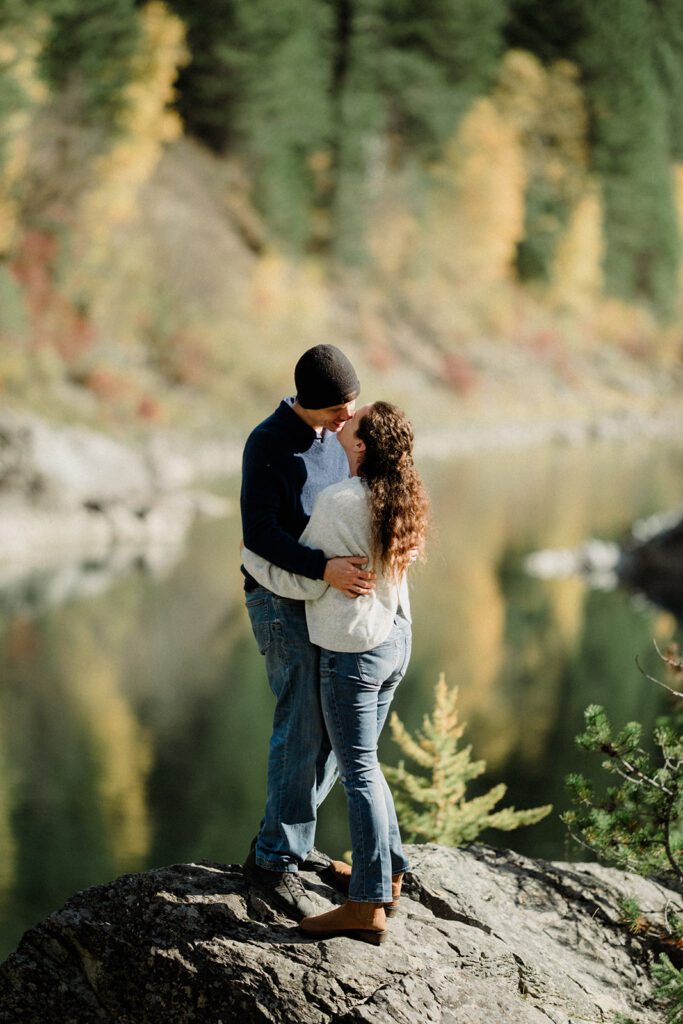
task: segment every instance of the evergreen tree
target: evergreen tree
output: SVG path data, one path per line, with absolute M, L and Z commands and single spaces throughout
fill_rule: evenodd
M 513 0 L 505 34 L 509 44 L 527 48 L 547 62 L 565 57 L 580 64 L 591 111 L 591 165 L 602 185 L 606 242 L 605 277 L 607 291 L 626 300 L 637 298 L 648 300 L 663 314 L 670 312 L 676 291 L 679 250 L 678 230 L 670 158 L 683 152 L 683 5 L 680 0 L 664 3 L 653 0 L 616 0 L 609 4 L 598 4 L 591 0 L 560 0 L 551 7 L 539 0 Z M 530 209 L 542 212 L 546 198 L 535 189 L 529 195 Z M 540 265 L 532 259 L 521 266 L 528 276 L 535 276 Z M 542 237 L 536 248 L 543 249 Z M 534 238 L 528 240 L 533 251 Z
M 338 10 L 334 88 L 335 106 L 333 229 L 336 254 L 342 263 L 355 263 L 361 261 L 364 253 L 363 245 L 364 223 L 376 163 L 383 161 L 382 150 L 386 126 L 385 109 L 381 88 L 380 63 L 385 43 L 386 24 L 382 11 L 382 0 L 366 0 L 362 4 L 354 0 L 340 0 Z
M 507 786 L 499 784 L 480 796 L 467 800 L 466 790 L 469 783 L 483 774 L 487 766 L 483 760 L 471 760 L 471 746 L 457 749 L 466 727 L 458 722 L 457 704 L 457 688 L 449 690 L 442 672 L 436 685 L 433 717 L 425 716 L 422 731 L 412 738 L 394 712 L 391 717 L 390 724 L 393 738 L 403 752 L 428 774 L 412 775 L 401 760 L 397 768 L 383 766 L 384 775 L 393 787 L 397 813 L 401 826 L 411 838 L 453 846 L 472 841 L 485 829 L 492 828 L 508 831 L 540 821 L 553 809 L 550 805 L 520 811 L 510 808 L 493 811 L 505 794 Z
M 235 40 L 237 32 L 235 13 L 235 0 L 214 0 L 209 4 L 198 4 L 193 0 L 171 0 L 170 7 L 183 19 L 187 30 L 187 42 L 192 59 L 181 71 L 178 80 L 178 109 L 188 130 L 217 152 L 221 152 L 234 141 L 236 117 L 239 107 L 241 82 L 230 57 L 222 51 L 226 41 Z
M 413 154 L 425 160 L 437 157 L 473 98 L 489 85 L 501 53 L 505 0 L 468 0 L 457 4 L 444 0 L 339 0 L 335 89 L 338 115 L 335 120 L 336 152 L 335 234 L 337 256 L 344 262 L 357 262 L 363 258 L 363 225 L 374 182 L 389 161 L 389 144 L 394 160 Z
M 505 0 L 467 0 L 457 3 L 445 0 L 385 0 L 383 13 L 387 28 L 385 51 L 382 56 L 382 82 L 392 114 L 392 126 L 400 131 L 411 144 L 431 148 L 432 154 L 451 134 L 458 119 L 475 96 L 486 91 L 491 82 L 502 51 L 502 32 L 506 10 Z
M 607 247 L 605 269 L 607 290 L 626 299 L 637 297 L 649 299 L 663 314 L 670 311 L 676 288 L 679 248 L 677 220 L 670 163 L 669 125 L 666 106 L 653 61 L 654 28 L 646 0 L 615 0 L 611 5 L 598 5 L 589 0 L 581 0 L 587 33 L 577 49 L 593 114 L 593 165 L 602 183 Z
M 526 172 L 525 213 L 525 232 L 517 248 L 517 269 L 520 279 L 550 279 L 557 247 L 573 209 L 585 191 L 588 165 L 587 116 L 585 98 L 579 79 L 579 69 L 572 63 L 562 59 L 544 67 L 538 59 L 526 51 L 514 50 L 507 53 L 498 76 L 496 100 L 502 113 L 516 129 L 524 152 Z
M 641 724 L 631 721 L 615 736 L 603 708 L 593 704 L 585 710 L 586 730 L 576 738 L 580 747 L 603 756 L 602 768 L 619 780 L 600 795 L 581 774 L 570 775 L 566 780 L 575 807 L 561 816 L 573 837 L 596 853 L 600 859 L 624 869 L 661 880 L 679 891 L 683 878 L 683 736 L 680 726 L 683 667 L 677 645 L 672 644 L 662 657 L 674 685 L 670 686 L 648 675 L 650 679 L 667 689 L 676 700 L 676 711 L 660 719 L 651 742 L 643 742 Z M 652 971 L 657 999 L 661 1004 L 667 1024 L 680 1024 L 683 1019 L 683 972 L 680 968 L 680 951 L 683 940 L 683 922 L 677 914 L 664 911 L 662 923 L 649 917 L 631 897 L 622 903 L 623 919 L 633 933 L 649 941 L 652 949 L 661 953 Z M 674 965 L 667 953 L 675 953 L 678 965 Z M 618 1024 L 635 1024 L 621 1016 Z
M 252 157 L 258 186 L 258 200 L 268 220 L 279 236 L 295 249 L 303 247 L 311 235 L 311 213 L 315 192 L 314 165 L 317 157 L 328 148 L 331 128 L 330 86 L 332 74 L 332 29 L 329 6 L 317 0 L 279 0 L 275 7 L 267 0 L 235 0 L 237 33 L 233 44 L 223 44 L 222 53 L 243 86 L 237 125 Z
M 654 735 L 656 756 L 643 748 L 641 724 L 632 721 L 615 737 L 603 708 L 592 704 L 586 711 L 586 730 L 576 740 L 584 749 L 605 755 L 603 767 L 622 781 L 608 789 L 603 797 L 598 797 L 590 783 L 579 774 L 569 776 L 568 785 L 576 808 L 562 816 L 565 822 L 578 838 L 604 858 L 622 868 L 646 875 L 669 875 L 679 882 L 683 880 L 683 739 L 672 723 L 662 723 Z
M 41 72 L 54 94 L 70 90 L 77 101 L 78 116 L 85 122 L 106 129 L 116 127 L 118 115 L 124 103 L 124 91 L 132 76 L 132 62 L 141 37 L 140 24 L 134 0 L 89 0 L 87 5 L 77 0 L 46 0 L 46 9 L 52 15 L 41 58 Z
M 653 975 L 657 984 L 657 997 L 664 1002 L 664 1024 L 681 1024 L 683 1020 L 683 970 L 676 968 L 667 955 L 663 953 L 658 962 L 653 968 Z M 683 940 L 683 936 L 679 935 L 676 944 L 679 948 Z
M 446 0 L 362 0 L 219 0 L 208 9 L 185 0 L 172 0 L 173 7 L 187 22 L 192 61 L 181 75 L 179 108 L 191 130 L 215 148 L 238 147 L 251 159 L 255 182 L 254 197 L 277 234 L 298 249 L 311 237 L 310 207 L 325 205 L 333 218 L 337 255 L 347 263 L 362 257 L 363 226 L 378 167 L 386 162 L 387 134 L 400 150 L 434 157 L 473 96 L 487 87 L 500 53 L 505 0 L 471 0 L 455 5 Z
M 672 158 L 679 161 L 683 159 L 683 0 L 667 0 L 663 3 L 650 0 L 649 6 L 653 23 L 653 53 L 655 67 L 666 105 L 668 122 L 668 131 L 670 150 Z
M 254 199 L 278 239 L 294 250 L 303 248 L 311 236 L 311 215 L 316 193 L 315 166 L 330 146 L 333 12 L 328 0 L 221 0 L 207 8 L 185 0 L 172 0 L 174 8 L 187 22 L 192 61 L 180 78 L 180 109 L 191 129 L 219 152 L 229 146 L 245 156 L 254 178 Z
M 543 0 L 510 0 L 508 15 L 505 26 L 505 37 L 508 47 L 530 51 L 545 62 L 568 58 L 573 59 L 577 44 L 585 35 L 585 25 L 581 3 L 576 0 L 553 0 L 552 5 Z

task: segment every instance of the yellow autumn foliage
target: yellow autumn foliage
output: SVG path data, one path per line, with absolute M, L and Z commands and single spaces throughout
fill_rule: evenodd
M 518 132 L 501 114 L 491 99 L 483 98 L 476 102 L 445 151 L 444 159 L 435 170 L 437 186 L 428 230 L 429 242 L 436 270 L 448 278 L 459 282 L 475 279 L 482 286 L 509 276 L 517 245 L 523 235 L 526 174 Z
M 136 719 L 121 689 L 120 668 L 95 648 L 92 637 L 79 633 L 69 655 L 65 656 L 64 677 L 74 681 L 71 699 L 87 731 L 95 758 L 98 801 L 109 848 L 116 871 L 129 870 L 143 862 L 151 841 L 151 830 L 146 795 L 146 782 L 151 764 L 151 750 L 148 738 Z
M 567 60 L 558 61 L 546 68 L 532 54 L 512 49 L 503 60 L 494 96 L 499 112 L 516 128 L 523 152 L 528 183 L 570 210 L 564 226 L 553 213 L 544 213 L 535 226 L 560 235 L 550 273 L 550 293 L 560 304 L 570 307 L 582 307 L 594 300 L 602 286 L 602 263 L 604 252 L 600 195 L 588 172 L 588 116 L 578 68 Z
M 45 19 L 38 18 L 30 28 L 6 30 L 0 41 L 0 62 L 5 80 L 18 88 L 24 102 L 13 112 L 6 117 L 2 125 L 4 157 L 0 163 L 0 253 L 6 252 L 12 241 L 16 225 L 16 204 L 12 194 L 15 184 L 20 180 L 26 166 L 30 145 L 29 127 L 34 107 L 45 99 L 47 89 L 39 79 L 36 68 L 46 23 Z
M 175 96 L 174 85 L 178 68 L 188 57 L 185 45 L 184 25 L 158 0 L 153 0 L 140 11 L 143 41 L 135 60 L 135 73 L 124 94 L 125 103 L 120 125 L 121 137 L 107 152 L 96 159 L 93 168 L 96 183 L 84 198 L 80 218 L 82 230 L 94 245 L 96 255 L 106 248 L 112 229 L 135 216 L 140 189 L 149 178 L 159 161 L 164 144 L 180 136 L 182 129 L 180 117 L 169 107 Z
M 551 293 L 560 306 L 577 309 L 587 307 L 599 297 L 603 284 L 603 264 L 605 245 L 604 238 L 602 208 L 597 184 L 587 187 L 586 191 L 577 201 L 571 213 L 567 227 L 557 246 L 551 273 Z
M 528 174 L 553 183 L 567 195 L 577 195 L 581 192 L 588 163 L 587 128 L 588 118 L 585 100 L 580 84 L 578 68 L 569 61 L 561 60 L 545 68 L 537 58 L 525 51 L 511 49 L 503 59 L 492 97 L 500 114 L 517 132 L 523 146 Z
M 441 161 L 432 169 L 433 190 L 418 246 L 412 236 L 411 243 L 420 256 L 413 262 L 421 279 L 421 304 L 423 308 L 447 308 L 453 337 L 467 337 L 478 331 L 510 334 L 510 312 L 514 304 L 508 288 L 515 283 L 517 250 L 528 230 L 541 229 L 558 237 L 548 297 L 563 306 L 582 307 L 595 299 L 602 285 L 603 234 L 600 195 L 588 172 L 587 109 L 576 66 L 563 60 L 546 67 L 530 53 L 511 49 L 503 59 L 495 85 L 489 96 L 478 99 L 462 120 Z M 553 213 L 540 213 L 535 224 L 529 224 L 529 194 L 534 189 L 553 197 L 558 210 L 569 210 L 566 225 Z M 430 321 L 439 331 L 446 328 L 431 316 Z M 457 314 L 453 302 L 454 288 L 458 293 Z

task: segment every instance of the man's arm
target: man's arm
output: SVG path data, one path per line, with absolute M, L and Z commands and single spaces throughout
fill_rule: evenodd
M 247 547 L 242 547 L 242 556 L 244 567 L 260 584 L 279 596 L 297 599 L 317 599 L 323 595 L 330 585 L 335 586 L 348 597 L 355 598 L 374 589 L 375 573 L 362 570 L 358 567 L 367 563 L 367 555 L 347 556 L 333 556 L 328 559 L 325 570 L 325 580 L 312 580 L 301 575 L 290 572 L 257 555 Z M 320 546 L 326 553 L 342 549 L 347 541 L 340 534 L 333 502 L 322 492 L 315 504 L 310 520 L 300 538 L 301 544 L 311 548 Z M 332 579 L 338 580 L 337 584 L 332 583 Z
M 326 568 L 327 560 L 323 550 L 309 548 L 300 543 L 281 527 L 278 520 L 278 513 L 283 491 L 282 471 L 268 451 L 268 439 L 256 434 L 249 438 L 244 452 L 241 503 L 244 545 L 265 560 L 290 572 L 316 580 L 322 580 Z

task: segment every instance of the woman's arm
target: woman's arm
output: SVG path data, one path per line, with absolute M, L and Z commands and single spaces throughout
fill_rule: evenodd
M 260 584 L 279 596 L 289 598 L 315 600 L 322 596 L 328 588 L 328 584 L 319 578 L 315 580 L 283 569 L 245 547 L 242 552 L 243 565 L 249 574 Z M 310 519 L 299 540 L 299 544 L 325 551 L 328 558 L 338 553 L 329 547 L 335 542 L 335 517 L 323 490 L 316 500 Z
M 369 547 L 367 503 L 362 492 L 350 492 L 339 485 L 333 485 L 324 490 L 317 498 L 308 524 L 299 539 L 300 544 L 322 550 L 326 558 L 357 556 Z M 248 572 L 262 585 L 280 596 L 298 599 L 314 600 L 320 598 L 328 588 L 328 584 L 322 580 L 312 580 L 282 569 L 244 548 L 243 563 Z

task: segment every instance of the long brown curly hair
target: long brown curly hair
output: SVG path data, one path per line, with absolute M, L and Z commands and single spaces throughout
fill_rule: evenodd
M 364 442 L 366 447 L 357 472 L 369 485 L 371 502 L 371 538 L 373 559 L 380 564 L 384 575 L 396 580 L 414 559 L 416 553 L 421 554 L 424 548 L 428 521 L 429 503 L 425 489 L 413 461 L 414 434 L 409 420 L 402 411 L 390 403 L 379 401 L 373 404 L 363 416 L 356 429 L 356 437 Z

